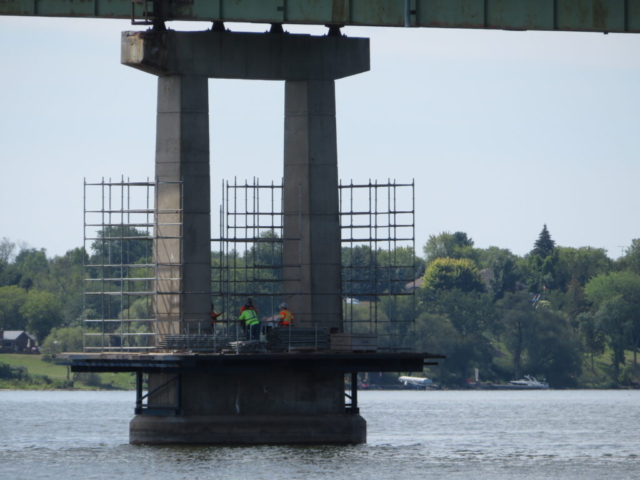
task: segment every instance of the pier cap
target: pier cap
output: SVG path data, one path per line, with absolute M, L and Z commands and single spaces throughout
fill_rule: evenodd
M 356 38 L 291 34 L 216 32 L 211 31 L 195 32 L 157 31 L 150 30 L 143 32 L 122 32 L 121 63 L 158 76 L 180 75 L 199 76 L 214 78 L 257 80 L 287 80 L 292 81 L 315 80 L 334 80 L 368 71 L 370 67 L 369 38 Z

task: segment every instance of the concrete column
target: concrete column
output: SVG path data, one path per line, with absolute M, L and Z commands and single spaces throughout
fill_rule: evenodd
M 161 334 L 182 333 L 181 320 L 195 320 L 194 327 L 201 321 L 203 326 L 209 326 L 211 284 L 210 257 L 211 222 L 210 212 L 209 139 L 208 103 L 208 80 L 205 76 L 158 76 L 157 134 L 156 143 L 156 176 L 159 183 L 156 198 L 158 229 L 154 252 L 158 263 L 158 289 L 160 293 L 157 298 L 156 309 Z
M 332 328 L 342 331 L 341 292 L 341 250 L 339 216 L 337 149 L 335 95 L 335 82 L 331 80 L 285 81 L 284 191 L 284 289 L 290 309 L 294 312 L 297 326 Z

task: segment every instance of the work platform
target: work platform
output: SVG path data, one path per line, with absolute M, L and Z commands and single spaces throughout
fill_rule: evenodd
M 176 374 L 200 372 L 231 373 L 244 372 L 267 372 L 284 368 L 302 371 L 317 370 L 348 373 L 369 372 L 413 372 L 422 371 L 425 366 L 438 364 L 434 361 L 445 356 L 426 353 L 351 353 L 326 351 L 306 353 L 262 353 L 228 354 L 173 353 L 159 354 L 119 354 L 111 353 L 89 354 L 67 354 L 64 358 L 66 364 L 70 366 L 73 372 L 111 372 L 172 373 Z

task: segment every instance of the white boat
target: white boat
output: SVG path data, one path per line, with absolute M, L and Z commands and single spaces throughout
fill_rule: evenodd
M 429 379 L 430 378 L 418 377 L 405 376 L 401 376 L 397 379 L 406 386 L 410 386 L 409 385 L 420 388 L 426 388 L 432 384 L 433 384 L 433 380 Z
M 475 372 L 475 382 L 468 380 L 467 383 L 468 388 L 488 390 L 545 390 L 549 389 L 549 386 L 543 378 L 543 382 L 537 381 L 533 376 L 525 375 L 523 379 L 510 381 L 510 384 L 504 384 L 482 383 L 479 379 L 479 371 L 476 367 Z
M 545 381 L 541 382 L 536 380 L 533 376 L 524 375 L 524 379 L 511 381 L 506 387 L 511 387 L 511 389 L 549 389 L 549 385 Z
M 491 390 L 545 390 L 549 389 L 549 385 L 545 382 L 539 382 L 533 377 L 525 375 L 524 379 L 511 381 L 509 384 L 477 384 L 476 388 Z

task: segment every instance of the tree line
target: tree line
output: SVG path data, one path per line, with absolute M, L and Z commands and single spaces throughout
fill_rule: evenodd
M 615 261 L 609 258 L 604 249 L 587 247 L 577 248 L 557 246 L 545 224 L 528 255 L 519 256 L 499 247 L 475 248 L 473 240 L 464 232 L 446 232 L 430 237 L 423 250 L 427 266 L 419 291 L 418 336 L 414 347 L 447 354 L 448 358 L 438 373 L 446 384 L 463 384 L 476 367 L 485 381 L 504 381 L 530 374 L 545 377 L 553 387 L 638 385 L 637 349 L 640 345 L 640 239 L 634 240 L 624 255 Z
M 476 248 L 473 239 L 464 232 L 445 232 L 430 236 L 420 257 L 409 248 L 375 252 L 365 246 L 343 247 L 343 289 L 346 295 L 368 302 L 378 302 L 377 320 L 388 320 L 391 315 L 409 325 L 415 318 L 415 331 L 401 331 L 401 346 L 448 356 L 445 362 L 429 374 L 445 385 L 462 386 L 477 367 L 484 381 L 506 381 L 530 374 L 547 378 L 553 387 L 638 385 L 637 351 L 640 346 L 640 239 L 634 239 L 624 255 L 613 261 L 604 249 L 588 247 L 577 248 L 557 246 L 545 224 L 528 254 L 519 257 L 503 247 Z M 82 318 L 100 318 L 106 307 L 97 300 L 83 299 L 83 276 L 127 276 L 135 266 L 151 263 L 150 241 L 130 239 L 147 235 L 131 227 L 107 227 L 133 229 L 126 232 L 100 232 L 103 236 L 130 238 L 108 242 L 96 240 L 88 252 L 79 247 L 49 259 L 45 250 L 18 245 L 4 237 L 0 242 L 0 328 L 7 330 L 26 330 L 35 335 L 45 350 L 52 352 L 82 348 Z M 273 294 L 282 275 L 277 267 L 281 246 L 266 242 L 244 252 L 212 253 L 212 265 L 236 265 L 232 280 L 243 289 L 250 286 L 242 281 L 243 267 L 271 265 L 275 268 L 260 270 L 260 289 Z M 127 305 L 109 304 L 108 318 L 144 318 L 149 315 L 148 302 L 132 297 Z M 415 303 L 397 295 L 418 285 Z M 212 283 L 214 290 L 221 285 L 220 270 L 213 269 Z M 107 270 L 121 268 L 100 265 L 130 264 L 126 273 Z M 349 306 L 363 318 L 365 306 Z M 269 311 L 273 302 L 269 296 L 262 311 Z M 97 265 L 84 271 L 82 265 Z

